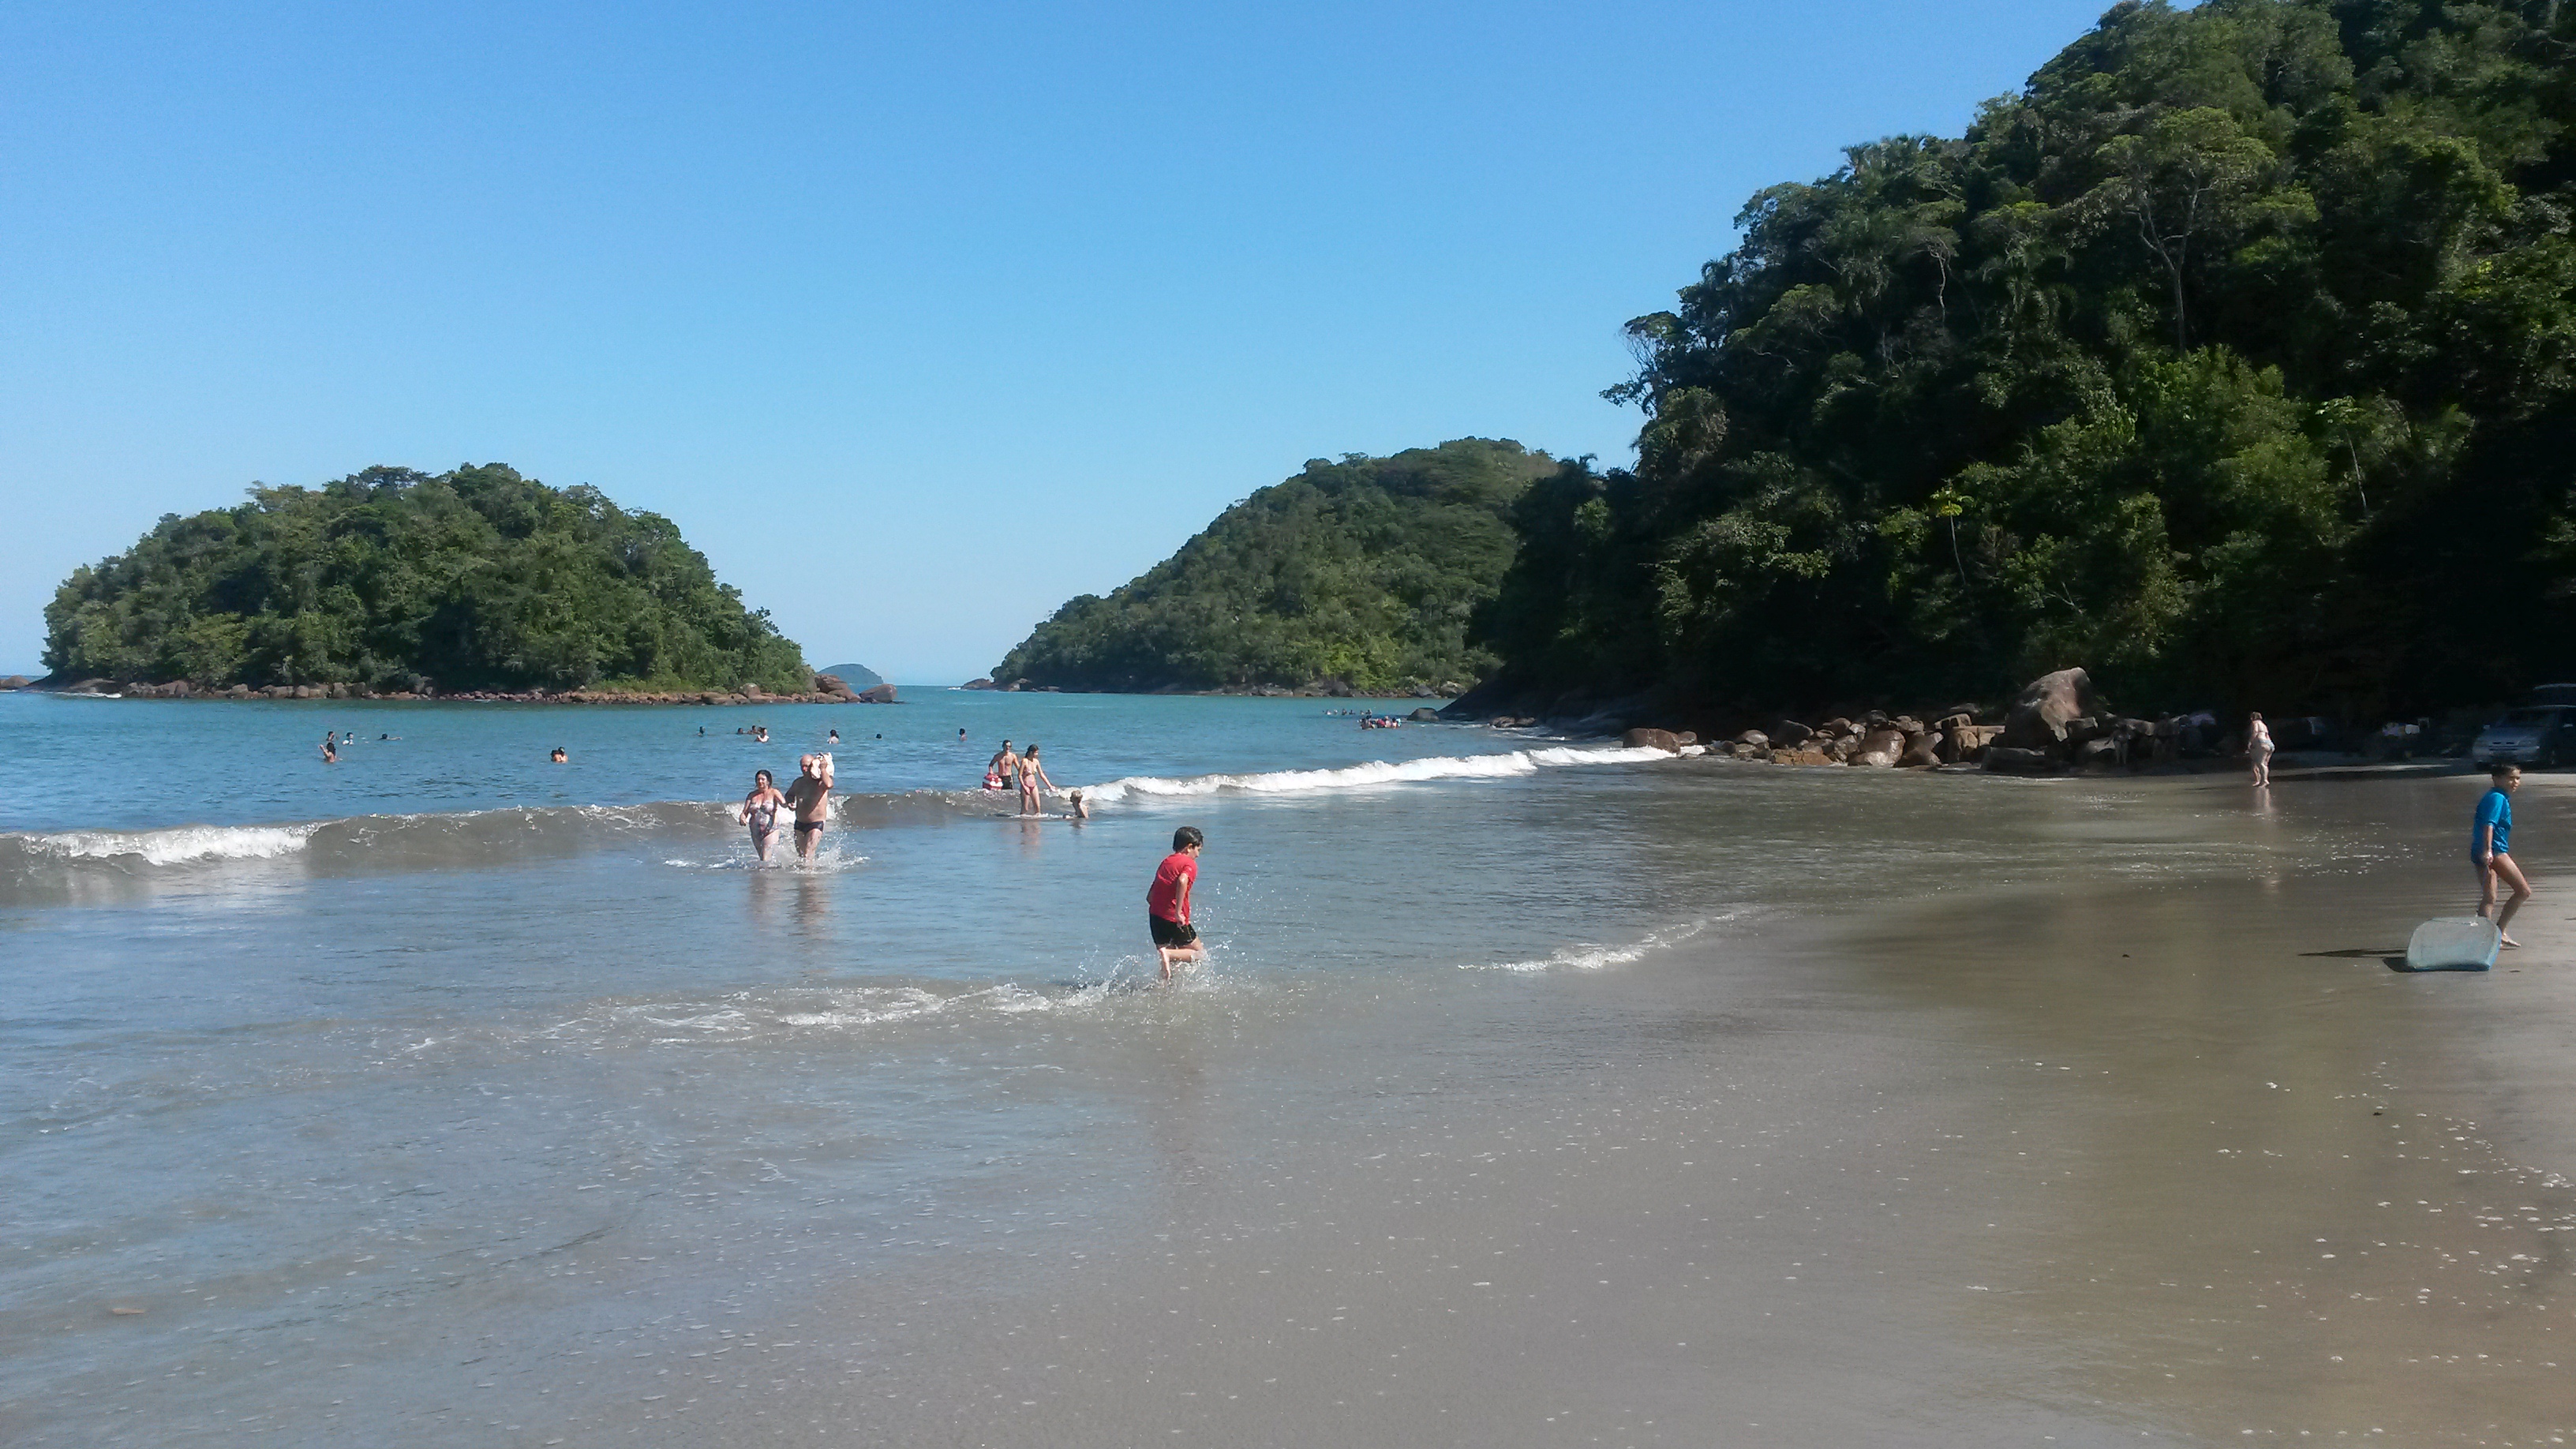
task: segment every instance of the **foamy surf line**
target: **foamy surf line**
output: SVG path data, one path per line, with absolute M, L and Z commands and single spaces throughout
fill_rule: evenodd
M 304 850 L 320 822 L 283 826 L 186 826 L 134 831 L 83 831 L 17 836 L 29 854 L 67 860 L 135 860 L 155 866 L 226 860 L 272 859 Z
M 1586 944 L 1564 947 L 1544 958 L 1520 961 L 1460 963 L 1459 970 L 1492 970 L 1528 974 L 1560 970 L 1595 971 L 1633 963 L 1651 953 L 1673 947 L 1702 933 L 1713 921 L 1726 918 L 1717 916 L 1650 933 L 1633 944 L 1619 946 Z
M 1145 776 L 1123 778 L 1087 789 L 1087 799 L 1108 804 L 1133 797 L 1171 798 L 1198 796 L 1230 791 L 1264 794 L 1299 794 L 1451 779 L 1495 779 L 1532 775 L 1543 769 L 1674 760 L 1674 754 L 1654 748 L 1545 748 L 1466 756 L 1437 756 L 1399 762 L 1375 761 L 1346 767 L 1174 778 Z

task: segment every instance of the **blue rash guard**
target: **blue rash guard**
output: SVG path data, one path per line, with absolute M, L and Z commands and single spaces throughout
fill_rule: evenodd
M 2473 819 L 2471 853 L 2473 860 L 2478 855 L 2487 826 L 2493 825 L 2492 850 L 2495 854 L 2508 854 L 2512 819 L 2510 798 L 2504 790 L 2491 788 L 2478 802 Z

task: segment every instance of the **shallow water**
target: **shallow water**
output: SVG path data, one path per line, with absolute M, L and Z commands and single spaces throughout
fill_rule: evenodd
M 1454 727 L 1361 733 L 1306 702 L 960 696 L 974 732 L 1038 733 L 1091 784 L 1128 779 L 1090 822 L 1019 822 L 950 787 L 956 722 L 927 706 L 844 713 L 924 723 L 862 768 L 822 868 L 759 869 L 697 776 L 752 760 L 729 734 L 698 754 L 696 710 L 479 710 L 406 710 L 401 769 L 336 776 L 292 753 L 326 707 L 5 700 L 7 740 L 158 731 L 175 759 L 273 783 L 237 809 L 157 784 L 110 819 L 13 794 L 21 870 L 0 912 L 8 1258 L 0 1260 L 0 1430 L 27 1444 L 720 1442 L 1785 1443 L 2197 1442 L 2390 1431 L 2381 1442 L 2543 1442 L 2575 1403 L 2543 1342 L 2569 1303 L 2555 1232 L 2576 1221 L 2544 1121 L 2564 1074 L 2502 1098 L 2510 1025 L 2559 1009 L 2554 976 L 2399 978 L 2367 953 L 2450 900 L 2467 781 L 2283 786 L 2262 810 L 2232 781 L 2051 782 L 1650 760 Z M 1215 955 L 1171 990 L 1154 986 L 1137 900 L 1176 823 L 1208 830 L 1200 914 Z M 278 850 L 150 851 L 188 826 L 283 831 Z M 2535 850 L 2565 815 L 2543 779 L 2521 801 Z M 517 761 L 576 729 L 572 777 Z

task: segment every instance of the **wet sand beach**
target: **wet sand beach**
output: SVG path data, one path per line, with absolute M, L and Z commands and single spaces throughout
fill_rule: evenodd
M 190 1176 L 147 1113 L 100 1122 L 89 1152 L 126 1165 L 81 1229 L 50 1228 L 0 1310 L 15 1355 L 0 1421 L 23 1444 L 1924 1444 L 2553 1443 L 2576 1421 L 2568 1339 L 2576 900 L 2562 891 L 2576 780 L 2534 776 L 2516 803 L 2539 898 L 2497 973 L 2403 976 L 2386 966 L 2417 919 L 2466 910 L 2469 776 L 2284 777 L 2264 803 L 2233 778 L 2023 781 L 1713 765 L 1637 766 L 1272 803 L 1206 800 L 1215 969 L 1169 993 L 1097 976 L 993 986 L 855 973 L 850 942 L 914 938 L 896 902 L 910 854 L 996 836 L 874 834 L 875 872 L 798 882 L 747 919 L 784 969 L 752 978 L 687 933 L 743 928 L 672 916 L 652 939 L 673 964 L 648 983 L 568 980 L 585 923 L 644 910 L 606 864 L 547 863 L 526 954 L 560 996 L 511 1006 L 337 1007 L 273 1041 L 250 1027 L 146 1080 L 182 1116 L 243 1053 L 295 1053 L 299 1070 L 239 1068 Z M 994 857 L 1054 880 L 1120 836 L 1030 834 Z M 123 947 L 71 943 L 67 915 L 16 928 L 69 979 Z M 396 875 L 335 908 L 391 920 L 428 889 Z

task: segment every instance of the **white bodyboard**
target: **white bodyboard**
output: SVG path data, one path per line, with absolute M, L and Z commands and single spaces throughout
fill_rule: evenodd
M 2407 971 L 2484 971 L 2492 968 L 2501 948 L 2502 932 L 2492 920 L 2479 917 L 2440 918 L 2425 922 L 2412 933 L 2406 955 Z

